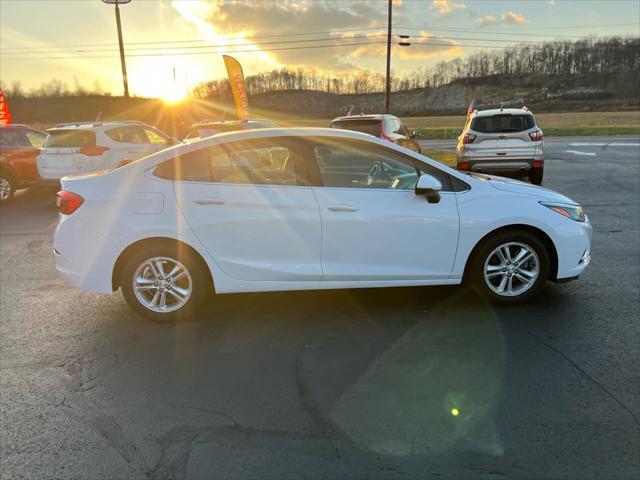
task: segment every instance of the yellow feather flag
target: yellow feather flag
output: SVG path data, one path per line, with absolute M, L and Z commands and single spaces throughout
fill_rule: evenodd
M 223 57 L 227 72 L 237 112 L 238 118 L 241 120 L 247 119 L 249 114 L 248 98 L 246 93 L 243 70 L 239 62 L 231 56 L 223 55 Z

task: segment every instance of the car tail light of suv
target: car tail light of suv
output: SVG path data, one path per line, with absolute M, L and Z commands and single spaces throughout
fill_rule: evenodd
M 467 133 L 463 136 L 462 143 L 465 144 L 469 144 L 473 143 L 477 136 L 477 135 L 469 133 Z
M 94 145 L 96 146 L 88 146 L 82 147 L 79 152 L 87 156 L 99 156 L 101 155 L 105 152 L 109 150 L 109 147 L 105 146 Z
M 537 131 L 530 132 L 529 135 L 532 141 L 541 141 L 543 138 L 542 132 L 539 130 L 535 130 Z
M 75 193 L 63 190 L 57 193 L 57 199 L 56 203 L 59 213 L 65 215 L 70 215 L 76 211 L 84 202 L 84 198 L 81 196 Z

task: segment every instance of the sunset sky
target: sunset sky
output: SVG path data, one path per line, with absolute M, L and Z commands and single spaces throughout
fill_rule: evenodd
M 167 96 L 167 91 L 186 91 L 200 81 L 224 76 L 221 53 L 231 53 L 241 61 L 247 75 L 284 66 L 312 68 L 325 71 L 342 72 L 363 68 L 382 72 L 384 68 L 386 13 L 386 1 L 309 0 L 305 1 L 133 0 L 121 9 L 131 93 L 142 96 Z M 412 47 L 394 47 L 393 72 L 401 74 L 444 60 L 466 55 L 480 48 L 503 47 L 521 41 L 565 40 L 583 36 L 638 35 L 640 18 L 639 2 L 635 0 L 517 0 L 405 0 L 394 2 L 394 32 L 412 35 Z M 122 89 L 113 6 L 103 4 L 100 0 L 0 0 L 0 80 L 5 87 L 18 80 L 27 91 L 53 78 L 66 82 L 71 88 L 78 84 L 92 90 L 99 89 L 119 95 Z

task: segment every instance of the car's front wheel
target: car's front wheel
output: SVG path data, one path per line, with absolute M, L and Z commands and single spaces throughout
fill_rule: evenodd
M 173 321 L 193 315 L 206 297 L 210 286 L 202 264 L 187 252 L 174 248 L 162 246 L 139 249 L 127 259 L 122 269 L 120 283 L 125 299 L 132 308 L 144 316 L 156 321 Z
M 470 269 L 471 283 L 483 296 L 496 303 L 512 304 L 521 302 L 534 296 L 539 293 L 549 277 L 550 265 L 550 256 L 543 242 L 536 236 L 526 231 L 507 231 L 494 236 L 485 241 L 474 255 Z

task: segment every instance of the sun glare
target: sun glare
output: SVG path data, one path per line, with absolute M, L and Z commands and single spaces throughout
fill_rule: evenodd
M 182 101 L 186 98 L 188 94 L 187 90 L 177 85 L 171 85 L 166 88 L 166 90 L 159 92 L 159 96 L 165 103 L 169 104 L 173 104 L 178 103 Z

